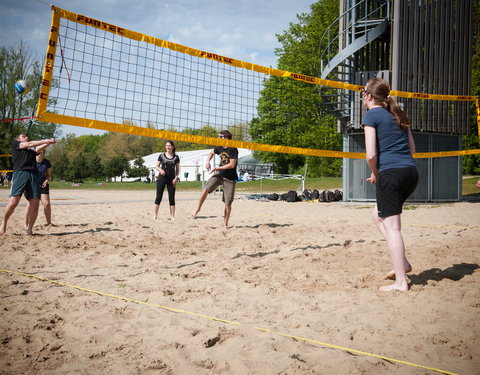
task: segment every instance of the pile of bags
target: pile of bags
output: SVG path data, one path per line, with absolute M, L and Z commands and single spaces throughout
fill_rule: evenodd
M 315 189 L 311 191 L 307 189 L 299 196 L 296 191 L 290 191 L 284 194 L 280 194 L 275 193 L 267 195 L 266 199 L 274 201 L 282 200 L 288 202 L 308 201 L 317 202 L 328 202 L 343 201 L 343 192 L 337 189 L 333 191 L 327 190 L 320 192 Z

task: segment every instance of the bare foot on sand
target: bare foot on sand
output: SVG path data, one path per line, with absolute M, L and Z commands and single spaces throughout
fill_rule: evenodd
M 395 283 L 390 285 L 380 287 L 379 290 L 382 291 L 388 291 L 397 290 L 405 292 L 409 290 L 409 288 L 408 284 L 404 283 L 400 283 L 400 284 Z
M 396 280 L 395 271 L 393 270 L 386 275 L 385 280 Z M 412 271 L 412 267 L 409 263 L 405 268 L 405 273 L 408 273 Z

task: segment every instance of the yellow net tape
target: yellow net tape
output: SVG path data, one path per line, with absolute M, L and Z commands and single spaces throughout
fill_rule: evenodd
M 47 105 L 52 84 L 52 75 L 58 39 L 61 18 L 83 25 L 89 26 L 134 40 L 148 43 L 153 45 L 200 58 L 213 60 L 217 62 L 274 76 L 290 78 L 307 83 L 360 92 L 362 86 L 317 78 L 301 74 L 270 68 L 177 44 L 114 25 L 52 6 L 52 19 L 48 46 L 41 88 L 36 116 L 43 121 L 129 134 L 211 145 L 223 145 L 261 151 L 298 154 L 303 155 L 357 159 L 365 158 L 365 153 L 333 151 L 275 145 L 233 140 L 220 140 L 216 138 L 185 134 L 177 132 L 145 128 L 133 125 L 127 125 L 75 117 L 52 113 L 47 111 Z M 460 101 L 475 101 L 476 105 L 478 127 L 480 136 L 480 110 L 478 96 L 442 95 L 396 91 L 391 90 L 391 95 L 406 98 Z M 480 154 L 480 149 L 442 152 L 417 153 L 413 157 L 424 158 Z
M 3 169 L 5 170 L 0 170 L 0 173 L 7 172 L 5 173 L 13 172 L 13 170 L 9 169 Z M 9 157 L 9 158 L 13 156 L 10 154 L 0 154 L 0 157 Z

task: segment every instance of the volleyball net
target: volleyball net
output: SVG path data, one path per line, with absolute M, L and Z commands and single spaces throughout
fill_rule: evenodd
M 322 86 L 358 95 L 362 87 L 261 66 L 212 53 L 191 48 L 143 34 L 52 6 L 52 21 L 36 117 L 42 121 L 137 135 L 210 145 L 222 145 L 261 151 L 328 157 L 364 158 L 364 152 L 344 152 L 336 119 L 322 109 L 317 87 Z M 466 122 L 472 106 L 476 105 L 477 120 L 480 124 L 479 98 L 472 96 L 437 95 L 392 91 L 391 95 L 415 102 L 418 109 L 413 115 L 412 122 L 421 122 L 427 111 L 424 101 L 440 101 L 446 104 L 447 112 L 456 116 L 462 112 Z M 307 125 L 318 129 L 318 140 L 301 140 L 305 118 L 299 121 L 294 111 L 308 115 Z M 452 156 L 478 154 L 480 150 L 460 150 L 443 153 L 416 154 L 417 157 Z M 252 127 L 262 122 L 276 137 L 252 137 Z M 286 126 L 290 135 L 297 132 L 299 142 L 292 142 L 306 147 L 290 147 L 277 140 L 287 136 Z M 217 139 L 217 132 L 225 128 L 233 134 L 233 140 Z M 357 110 L 351 120 L 352 125 L 361 125 L 361 115 Z M 304 87 L 312 88 L 304 98 Z

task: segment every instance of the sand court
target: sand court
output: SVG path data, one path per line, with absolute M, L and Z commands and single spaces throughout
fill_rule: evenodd
M 386 245 L 370 221 L 371 204 L 262 202 L 244 199 L 235 199 L 229 230 L 222 228 L 223 207 L 220 195 L 209 196 L 197 220 L 187 219 L 200 193 L 177 193 L 176 222 L 168 222 L 168 207 L 162 202 L 158 220 L 152 220 L 154 192 L 67 190 L 51 191 L 54 227 L 45 227 L 41 209 L 33 237 L 23 236 L 23 209 L 19 206 L 10 220 L 7 234 L 0 239 L 1 269 L 20 273 L 0 272 L 0 374 L 61 374 L 65 373 L 142 374 L 155 373 L 244 374 L 379 373 L 402 374 L 449 373 L 474 374 L 480 366 L 479 313 L 480 217 L 477 203 L 421 205 L 403 212 L 403 230 L 408 256 L 413 266 L 410 292 L 378 292 L 391 266 Z M 1 195 L 0 204 L 4 206 L 8 197 Z

